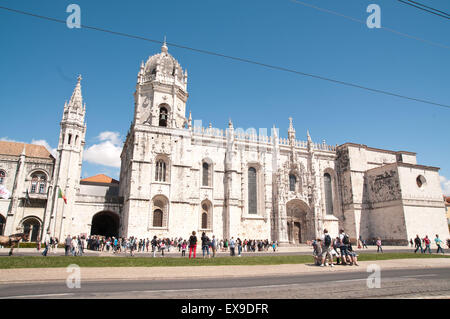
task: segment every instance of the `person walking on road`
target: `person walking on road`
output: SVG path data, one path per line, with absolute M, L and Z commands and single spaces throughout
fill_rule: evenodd
M 444 253 L 444 252 L 441 246 L 442 245 L 442 241 L 439 237 L 437 233 L 436 235 L 435 242 L 437 246 L 437 252 L 435 253 L 439 253 L 439 251 L 441 251 L 443 255 Z
M 48 250 L 49 252 L 50 244 L 50 232 L 47 232 L 47 233 L 44 238 L 45 249 L 44 250 L 42 253 L 43 256 L 47 256 Z
M 426 235 L 424 239 L 423 239 L 425 246 L 424 252 L 425 254 L 428 249 L 429 254 L 432 254 L 430 246 L 431 241 L 430 240 L 427 235 Z
M 415 240 L 414 238 L 415 248 L 416 248 L 414 252 L 414 253 L 418 253 L 417 252 L 420 247 L 421 254 L 422 253 L 424 252 L 422 247 L 421 240 L 418 234 L 417 233 Z

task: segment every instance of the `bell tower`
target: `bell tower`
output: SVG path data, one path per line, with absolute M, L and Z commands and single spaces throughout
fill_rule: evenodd
M 57 150 L 58 154 L 55 166 L 52 200 L 48 229 L 52 235 L 58 237 L 61 241 L 69 234 L 73 235 L 71 232 L 73 224 L 77 223 L 75 214 L 72 217 L 72 211 L 74 204 L 81 173 L 82 160 L 85 141 L 86 126 L 85 122 L 86 106 L 83 102 L 81 90 L 81 76 L 80 74 L 75 88 L 69 102 L 64 105 L 62 120 L 60 123 L 60 133 L 58 146 Z M 62 198 L 58 198 L 60 189 L 67 200 L 67 205 Z
M 168 48 L 165 41 L 161 48 L 161 53 L 151 56 L 146 63 L 142 62 L 140 68 L 137 78 L 136 90 L 134 95 L 135 103 L 134 125 L 139 124 L 172 128 L 182 128 L 187 124 L 186 113 L 186 102 L 188 97 L 187 86 L 187 70 L 183 70 L 179 63 L 173 56 L 168 53 Z

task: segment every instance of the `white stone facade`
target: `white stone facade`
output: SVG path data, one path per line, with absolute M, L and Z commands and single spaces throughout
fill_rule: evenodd
M 218 238 L 264 239 L 275 240 L 282 244 L 304 243 L 321 235 L 326 227 L 334 237 L 342 227 L 352 239 L 381 237 L 385 242 L 405 244 L 417 235 L 449 237 L 437 168 L 417 165 L 415 153 L 380 150 L 357 144 L 348 143 L 338 146 L 330 146 L 325 143 L 314 143 L 308 133 L 306 141 L 298 141 L 290 118 L 287 138 L 280 138 L 278 130 L 273 127 L 266 135 L 234 128 L 230 119 L 227 130 L 197 126 L 191 115 L 186 118 L 187 88 L 187 73 L 168 52 L 167 46 L 163 45 L 161 53 L 152 56 L 140 67 L 135 92 L 134 118 L 126 138 L 121 156 L 120 184 L 118 194 L 108 195 L 109 186 L 80 184 L 81 162 L 86 128 L 84 120 L 86 109 L 82 104 L 80 78 L 69 104 L 65 105 L 58 149 L 58 159 L 54 161 L 54 172 L 48 174 L 52 187 L 46 210 L 42 212 L 43 228 L 60 237 L 70 234 L 91 234 L 94 217 L 101 211 L 117 217 L 117 235 L 145 238 L 155 235 L 162 237 L 187 237 L 193 230 L 213 234 Z M 58 186 L 64 191 L 68 199 L 67 206 L 57 196 Z M 67 143 L 68 133 L 74 139 L 71 144 Z

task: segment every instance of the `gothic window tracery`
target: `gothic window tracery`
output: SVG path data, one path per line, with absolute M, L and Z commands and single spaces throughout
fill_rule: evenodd
M 333 214 L 333 201 L 332 186 L 332 182 L 331 177 L 329 173 L 325 173 L 324 176 L 324 184 L 325 200 L 326 210 L 326 214 L 331 215 Z
M 289 190 L 295 192 L 296 190 L 297 179 L 295 175 L 294 174 L 290 174 L 289 177 Z
M 257 214 L 257 172 L 255 168 L 251 166 L 248 170 L 248 213 L 251 214 Z
M 45 174 L 41 172 L 37 172 L 32 175 L 31 186 L 30 192 L 32 193 L 36 193 L 45 194 L 46 190 L 46 176 Z
M 213 164 L 208 160 L 203 160 L 202 165 L 202 186 L 208 187 L 212 187 Z
M 164 182 L 166 182 L 166 162 L 161 159 L 159 160 L 157 160 L 155 170 L 155 181 Z

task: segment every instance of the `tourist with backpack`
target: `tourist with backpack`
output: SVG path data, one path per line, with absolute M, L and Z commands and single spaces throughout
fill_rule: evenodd
M 344 232 L 344 229 L 342 229 L 341 228 L 339 237 L 340 241 L 340 252 L 342 260 L 341 261 L 342 264 L 345 265 L 348 263 L 350 263 L 350 261 L 347 248 L 350 242 L 349 240 L 349 236 Z
M 209 257 L 210 259 L 209 247 L 210 243 L 210 239 L 207 237 L 205 232 L 203 232 L 201 237 L 202 245 L 202 250 L 203 258 L 205 258 L 205 252 L 207 252 L 208 259 Z
M 332 241 L 331 237 L 328 233 L 328 229 L 324 229 L 324 235 L 322 241 L 323 242 L 322 253 L 321 267 L 324 267 L 324 262 L 326 267 L 329 264 L 325 262 L 327 257 L 330 259 L 330 266 L 333 267 L 333 259 L 331 253 L 331 249 Z

